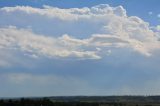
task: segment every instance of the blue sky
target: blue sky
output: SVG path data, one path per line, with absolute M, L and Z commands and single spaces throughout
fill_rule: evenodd
M 15 97 L 38 96 L 55 96 L 78 95 L 160 95 L 160 80 L 159 76 L 160 72 L 160 44 L 159 40 L 160 34 L 160 19 L 157 14 L 160 14 L 159 0 L 148 0 L 146 1 L 130 0 L 70 0 L 11 0 L 0 0 L 0 80 L 0 97 Z

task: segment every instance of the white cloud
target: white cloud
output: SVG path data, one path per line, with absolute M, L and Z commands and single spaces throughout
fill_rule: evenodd
M 99 59 L 104 57 L 110 50 L 110 54 L 112 53 L 112 49 L 121 48 L 126 49 L 129 51 L 137 52 L 147 56 L 150 56 L 154 50 L 159 49 L 160 45 L 158 39 L 155 35 L 160 34 L 149 28 L 149 24 L 138 17 L 134 16 L 127 16 L 126 11 L 122 6 L 114 7 L 105 4 L 101 4 L 90 8 L 87 7 L 83 8 L 78 8 L 62 9 L 55 7 L 45 6 L 42 8 L 35 8 L 27 6 L 5 7 L 0 9 L 0 14 L 1 18 L 0 20 L 1 24 L 0 33 L 0 48 L 3 48 L 11 50 L 19 50 L 27 56 L 28 55 L 34 58 L 37 58 L 43 56 L 50 58 L 69 58 L 76 59 Z M 11 25 L 13 27 L 5 27 Z M 46 32 L 51 32 L 47 35 Z
M 160 25 L 157 25 L 156 29 L 159 31 L 160 31 Z
M 11 7 L 7 7 L 1 8 L 1 11 L 10 13 L 14 12 L 12 13 L 16 12 L 28 14 L 28 15 L 30 14 L 34 15 L 33 14 L 44 16 L 46 16 L 50 18 L 58 18 L 64 20 L 69 20 L 71 21 L 79 19 L 87 18 L 91 18 L 92 16 L 96 16 L 100 17 L 98 16 L 110 15 L 114 15 L 122 17 L 126 17 L 126 11 L 122 6 L 114 7 L 110 7 L 109 5 L 105 4 L 100 4 L 102 5 L 98 5 L 91 8 L 86 8 L 88 7 L 82 8 L 78 8 L 62 9 L 55 7 L 53 7 L 45 5 L 44 4 L 43 9 L 30 7 L 28 6 L 21 6 Z
M 79 44 L 83 43 L 83 41 L 70 38 L 66 35 L 63 36 L 58 38 L 50 37 L 46 37 L 42 35 L 37 35 L 27 30 L 22 29 L 18 29 L 10 27 L 11 28 L 1 28 L 0 31 L 1 35 L 0 33 L 1 38 L 0 43 L 1 48 L 6 48 L 10 50 L 20 50 L 26 52 L 31 53 L 31 55 L 35 57 L 35 55 L 43 55 L 49 57 L 72 57 L 93 59 L 99 59 L 100 57 L 96 55 L 95 51 L 89 51 L 81 49 L 80 47 L 78 50 Z M 78 44 L 75 44 L 76 43 Z
M 82 59 L 100 59 L 103 54 L 102 52 L 106 51 L 107 48 L 131 48 L 141 53 L 146 55 L 150 55 L 149 51 L 150 47 L 145 45 L 150 43 L 150 46 L 153 46 L 152 42 L 143 42 L 133 39 L 118 36 L 110 35 L 93 35 L 89 38 L 83 39 L 79 39 L 73 38 L 67 35 L 62 35 L 64 36 L 56 38 L 54 37 L 48 37 L 41 35 L 34 34 L 34 33 L 28 30 L 13 28 L 14 27 L 11 27 L 7 28 L 0 28 L 1 36 L 1 41 L 0 45 L 2 49 L 3 48 L 11 50 L 19 50 L 25 53 L 26 55 L 26 53 L 30 54 L 31 57 L 45 56 L 50 58 L 63 57 L 74 57 Z M 100 51 L 95 48 L 99 47 L 97 48 L 104 48 Z M 156 45 L 155 43 L 154 46 Z
M 158 14 L 157 17 L 160 18 L 160 14 Z
M 147 13 L 150 15 L 152 15 L 154 13 L 151 11 Z
M 147 75 L 144 73 L 155 73 L 159 69 L 159 59 L 160 43 L 158 39 L 160 36 L 159 26 L 152 27 L 140 18 L 136 16 L 127 16 L 127 12 L 122 6 L 114 7 L 104 4 L 91 7 L 62 9 L 55 7 L 45 6 L 42 8 L 36 8 L 27 6 L 5 7 L 0 9 L 0 65 L 1 71 L 0 77 L 1 91 L 1 96 L 12 95 L 20 96 L 24 95 L 28 96 L 41 95 L 68 95 L 89 94 L 93 95 L 98 94 L 138 94 L 146 94 L 148 89 L 150 89 L 149 85 L 153 85 L 154 87 L 152 92 L 158 93 L 158 83 L 152 83 L 155 81 L 159 82 L 154 75 L 153 81 L 149 82 L 147 80 L 137 83 L 141 85 L 141 89 L 138 84 L 132 85 L 132 83 L 140 80 L 142 76 Z M 57 76 L 52 74 L 48 75 L 37 74 L 37 70 L 43 73 L 57 73 L 63 76 Z M 76 61 L 80 59 L 99 59 L 99 61 Z M 120 73 L 124 70 L 122 75 L 126 77 L 117 78 L 116 72 Z M 71 59 L 75 61 L 64 61 L 63 59 Z M 136 74 L 132 73 L 133 70 L 138 70 Z M 116 85 L 112 86 L 115 80 Z M 95 72 L 90 73 L 90 69 Z M 111 80 L 107 80 L 106 78 L 111 78 Z M 21 71 L 25 73 L 17 73 Z M 136 81 L 133 78 L 137 77 Z M 147 89 L 144 90 L 144 85 Z M 34 74 L 27 73 L 29 72 L 34 73 Z M 132 78 L 128 77 L 130 74 Z M 37 67 L 34 67 L 35 63 Z M 9 68 L 8 66 L 14 66 Z M 8 71 L 3 71 L 2 69 L 6 70 Z M 120 92 L 114 92 L 118 90 Z M 129 81 L 133 79 L 134 81 Z M 121 81 L 117 82 L 117 80 Z M 107 84 L 111 81 L 111 83 Z M 123 82 L 123 84 L 119 83 Z

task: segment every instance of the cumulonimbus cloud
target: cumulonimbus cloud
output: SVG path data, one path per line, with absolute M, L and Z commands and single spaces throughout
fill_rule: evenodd
M 122 6 L 114 7 L 104 4 L 88 8 L 76 8 L 62 9 L 54 7 L 46 6 L 42 8 L 36 8 L 27 6 L 5 7 L 0 9 L 0 49 L 21 50 L 19 51 L 30 53 L 33 57 L 44 56 L 51 58 L 61 58 L 96 59 L 101 59 L 105 54 L 108 50 L 112 52 L 112 49 L 121 48 L 130 50 L 134 52 L 137 52 L 146 56 L 150 56 L 154 50 L 159 49 L 160 45 L 157 37 L 159 33 L 151 29 L 148 23 L 144 21 L 138 17 L 134 16 L 127 16 L 126 11 Z M 46 31 L 51 32 L 46 35 Z

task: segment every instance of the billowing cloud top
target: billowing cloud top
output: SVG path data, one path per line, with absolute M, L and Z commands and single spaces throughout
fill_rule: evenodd
M 149 25 L 150 24 L 135 16 L 127 16 L 126 11 L 122 6 L 114 7 L 105 4 L 101 4 L 90 8 L 78 8 L 62 9 L 54 7 L 47 6 L 43 6 L 43 8 L 35 8 L 27 6 L 5 7 L 0 9 L 0 49 L 8 51 L 15 51 L 34 58 L 42 57 L 53 58 L 58 58 L 81 59 L 100 59 L 109 54 L 111 54 L 113 50 L 124 50 L 125 48 L 124 54 L 127 52 L 139 53 L 146 56 L 151 56 L 154 50 L 160 49 L 160 44 L 158 40 L 158 31 L 152 31 Z M 0 63 L 5 63 L 0 61 Z

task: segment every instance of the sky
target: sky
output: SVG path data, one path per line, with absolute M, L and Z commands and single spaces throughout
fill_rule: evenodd
M 160 57 L 160 13 L 159 0 L 148 0 L 144 1 L 134 0 L 54 0 L 0 0 L 0 97 L 28 97 L 51 96 L 94 96 L 123 95 L 160 95 Z

